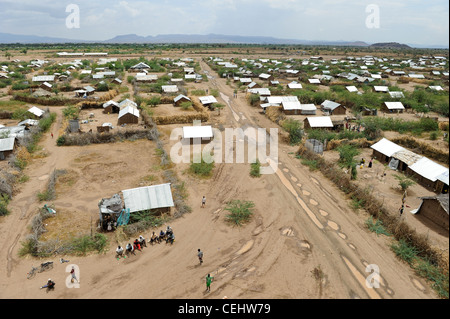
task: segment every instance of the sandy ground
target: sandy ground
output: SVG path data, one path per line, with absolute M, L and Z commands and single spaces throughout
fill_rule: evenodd
M 73 173 L 74 181 L 65 185 L 70 191 L 60 193 L 55 203 L 57 210 L 70 216 L 80 215 L 77 221 L 69 222 L 67 228 L 73 231 L 78 222 L 84 225 L 97 217 L 99 200 L 127 187 L 139 185 L 141 175 L 152 174 L 155 167 L 154 147 L 151 142 L 138 142 L 99 146 L 58 148 L 48 132 L 40 144 L 50 155 L 46 158 L 32 163 L 24 172 L 31 177 L 9 204 L 11 214 L 0 219 L 0 298 L 98 299 L 135 298 L 218 299 L 226 296 L 231 299 L 290 299 L 328 299 L 369 298 L 428 299 L 437 297 L 424 280 L 416 276 L 409 266 L 397 259 L 388 247 L 390 239 L 370 233 L 364 225 L 367 216 L 350 209 L 346 198 L 331 182 L 301 165 L 294 155 L 295 148 L 283 144 L 279 145 L 279 165 L 276 173 L 256 179 L 249 178 L 250 164 L 217 164 L 212 179 L 200 180 L 185 173 L 182 167 L 176 170 L 189 191 L 188 204 L 194 209 L 191 213 L 171 222 L 176 238 L 173 246 L 162 244 L 147 248 L 126 259 L 116 260 L 113 253 L 117 243 L 112 235 L 108 252 L 84 257 L 63 256 L 79 267 L 79 288 L 67 288 L 65 283 L 69 275 L 66 264 L 58 264 L 59 256 L 47 259 L 55 262 L 55 268 L 27 281 L 26 273 L 41 261 L 30 257 L 20 258 L 17 253 L 27 235 L 30 222 L 40 204 L 35 195 L 45 186 L 46 177 L 55 169 L 67 169 Z M 257 127 L 277 127 L 256 109 L 249 106 L 243 94 L 233 99 L 233 90 L 224 79 L 211 78 L 208 86 L 217 87 L 221 93 L 220 101 L 228 106 L 211 123 L 228 127 L 251 125 Z M 250 200 L 255 203 L 254 217 L 248 225 L 240 228 L 225 224 L 225 204 L 232 199 Z M 365 268 L 373 263 L 380 268 L 380 288 L 367 288 L 365 278 L 370 274 Z M 38 288 L 50 277 L 57 283 L 56 290 L 47 294 Z M 205 292 L 205 277 L 208 273 L 215 277 L 210 293 Z M 56 135 L 61 124 L 61 108 L 55 107 L 59 118 L 50 131 Z M 199 265 L 196 253 L 199 247 L 204 253 L 204 263 Z M 217 77 L 203 61 L 200 66 L 210 75 Z M 200 208 L 200 200 L 204 194 L 207 199 L 206 208 Z M 84 161 L 96 164 L 87 167 Z M 143 236 L 150 237 L 150 230 Z M 161 132 L 168 128 L 160 127 Z

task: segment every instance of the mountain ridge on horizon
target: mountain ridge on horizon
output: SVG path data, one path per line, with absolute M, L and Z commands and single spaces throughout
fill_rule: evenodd
M 128 34 L 118 35 L 110 39 L 94 41 L 92 40 L 83 40 L 31 35 L 19 35 L 7 33 L 0 33 L 0 44 L 12 44 L 16 43 L 27 44 L 37 44 L 41 43 L 46 44 L 69 43 L 100 43 L 111 44 L 116 43 L 120 44 L 133 43 L 143 44 L 147 43 L 162 44 L 178 43 L 183 44 L 192 44 L 196 43 L 209 44 L 262 44 L 321 45 L 351 46 L 364 47 L 368 47 L 378 43 L 371 44 L 363 41 L 354 41 L 336 40 L 338 41 L 285 39 L 267 36 L 243 36 L 216 34 L 209 34 L 205 35 L 197 34 L 167 34 L 152 36 L 140 36 L 136 34 Z M 407 44 L 411 47 L 416 48 L 425 48 L 448 49 L 448 46 L 442 45 L 421 45 Z

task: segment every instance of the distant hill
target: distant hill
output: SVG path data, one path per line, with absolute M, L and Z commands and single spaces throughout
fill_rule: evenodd
M 323 45 L 350 46 L 368 46 L 367 43 L 360 41 L 356 42 L 346 41 L 314 41 L 290 39 L 282 39 L 273 37 L 257 36 L 241 36 L 214 34 L 203 35 L 195 34 L 188 35 L 182 34 L 171 34 L 152 36 L 141 36 L 134 34 L 119 35 L 111 39 L 105 40 L 91 41 L 30 35 L 20 35 L 5 33 L 0 33 L 0 43 L 28 43 L 32 44 L 39 43 L 124 43 L 151 43 L 158 44 L 181 43 L 193 44 L 194 43 L 219 44 L 272 44 Z
M 209 34 L 205 35 L 193 34 L 169 34 L 153 36 L 141 36 L 134 34 L 119 35 L 107 40 L 82 40 L 53 37 L 30 35 L 20 35 L 0 32 L 0 43 L 9 44 L 15 43 L 30 44 L 34 44 L 45 43 L 49 44 L 64 43 L 140 43 L 159 44 L 182 43 L 191 44 L 195 43 L 216 44 L 266 44 L 281 45 L 285 44 L 290 45 L 313 45 L 336 46 L 388 48 L 448 48 L 448 45 L 421 45 L 413 44 L 407 45 L 394 42 L 369 44 L 363 41 L 347 41 L 343 40 L 331 41 L 317 41 L 293 39 L 284 39 L 272 37 L 260 36 L 241 36 L 217 34 Z
M 386 43 L 375 43 L 371 45 L 370 46 L 370 47 L 379 48 L 388 48 L 405 49 L 409 49 L 411 48 L 409 45 L 397 43 L 398 42 L 388 42 Z
M 5 33 L 0 33 L 0 43 L 10 44 L 13 43 L 27 43 L 31 44 L 46 43 L 80 43 L 84 42 L 88 43 L 93 41 L 87 41 L 68 39 L 62 38 L 50 37 L 31 35 L 20 35 Z
M 135 34 L 128 34 L 126 35 L 120 35 L 105 41 L 107 43 L 189 43 L 207 43 L 211 44 L 214 43 L 223 44 L 227 43 L 236 44 L 282 44 L 315 45 L 325 45 L 348 46 L 368 46 L 367 43 L 360 41 L 356 42 L 338 41 L 314 41 L 290 39 L 283 39 L 271 37 L 259 36 L 240 36 L 216 34 L 201 35 L 195 34 L 191 35 L 179 34 L 171 34 L 152 36 L 139 36 Z

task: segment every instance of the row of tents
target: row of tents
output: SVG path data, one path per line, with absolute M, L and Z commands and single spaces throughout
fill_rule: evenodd
M 406 174 L 414 177 L 418 183 L 425 187 L 438 193 L 448 193 L 449 187 L 449 169 L 425 157 L 408 150 L 403 147 L 392 142 L 385 138 L 384 138 L 370 147 L 373 149 L 373 157 L 383 163 L 387 163 L 391 169 L 396 169 Z

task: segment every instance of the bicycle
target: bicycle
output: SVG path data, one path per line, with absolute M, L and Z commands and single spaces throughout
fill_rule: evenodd
M 31 271 L 27 273 L 27 279 L 32 279 L 36 274 L 36 272 L 41 273 L 41 272 L 49 270 L 53 268 L 53 262 L 51 262 L 41 263 L 40 267 L 32 267 Z

